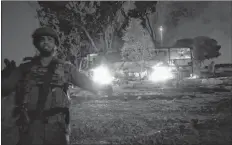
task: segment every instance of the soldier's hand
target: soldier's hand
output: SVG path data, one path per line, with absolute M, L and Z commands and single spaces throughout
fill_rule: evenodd
M 4 78 L 8 78 L 13 71 L 17 68 L 14 62 L 15 61 L 11 61 L 11 63 L 7 64 L 7 65 L 2 71 L 2 77 Z
M 11 114 L 12 117 L 16 126 L 19 126 L 22 121 L 22 118 L 20 114 L 21 114 L 21 109 L 18 107 L 14 107 Z
M 21 108 L 17 106 L 16 108 L 15 106 L 12 112 L 12 117 L 14 118 L 18 118 L 20 114 L 21 110 Z
M 19 116 L 22 111 L 25 107 L 27 105 L 23 104 L 20 104 L 22 105 L 15 106 L 12 112 L 12 117 L 14 117 L 15 118 Z

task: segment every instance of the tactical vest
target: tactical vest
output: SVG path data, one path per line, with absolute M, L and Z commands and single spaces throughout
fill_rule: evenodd
M 25 103 L 27 106 L 28 111 L 31 111 L 36 110 L 37 112 L 41 112 L 45 110 L 51 110 L 55 108 L 69 108 L 70 103 L 70 99 L 68 95 L 67 94 L 67 86 L 69 79 L 69 65 L 61 60 L 55 59 L 52 60 L 49 66 L 45 67 L 41 66 L 38 58 L 33 58 L 30 62 L 23 64 L 21 67 L 23 75 L 22 79 L 21 79 L 17 85 L 16 90 L 15 103 L 18 105 Z

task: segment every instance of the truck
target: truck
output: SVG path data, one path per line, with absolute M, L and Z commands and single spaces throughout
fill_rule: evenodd
M 184 78 L 190 77 L 193 72 L 192 59 L 192 52 L 191 48 L 170 47 L 169 47 L 162 47 L 154 49 L 155 59 L 154 61 L 156 61 L 155 65 L 153 64 L 151 71 L 149 74 L 148 79 L 154 82 L 166 82 L 173 81 L 173 80 L 178 82 L 180 80 Z

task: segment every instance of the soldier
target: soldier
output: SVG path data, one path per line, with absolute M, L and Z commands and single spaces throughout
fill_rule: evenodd
M 15 90 L 15 106 L 14 117 L 18 117 L 16 123 L 19 129 L 19 141 L 17 145 L 69 145 L 70 126 L 69 121 L 70 121 L 69 112 L 70 99 L 67 95 L 67 84 L 71 83 L 89 91 L 97 95 L 97 92 L 92 81 L 86 76 L 77 71 L 77 69 L 72 65 L 56 58 L 55 53 L 59 44 L 58 36 L 51 28 L 43 27 L 35 30 L 32 36 L 34 45 L 40 53 L 39 56 L 32 57 L 30 61 L 22 64 L 11 72 L 10 76 L 2 80 L 2 91 L 5 96 Z

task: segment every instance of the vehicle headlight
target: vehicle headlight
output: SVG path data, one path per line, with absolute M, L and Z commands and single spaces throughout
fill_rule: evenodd
M 195 74 L 191 74 L 189 78 L 190 79 L 195 79 L 199 78 L 199 76 Z
M 168 80 L 174 78 L 174 76 L 172 72 L 172 69 L 170 67 L 164 66 L 154 66 L 153 69 L 153 71 L 149 77 L 149 81 L 150 80 L 154 82 L 160 82 Z
M 92 70 L 93 71 L 93 75 L 92 77 L 93 81 L 99 84 L 104 85 L 111 84 L 114 78 L 111 74 L 108 68 L 104 66 L 100 66 Z

